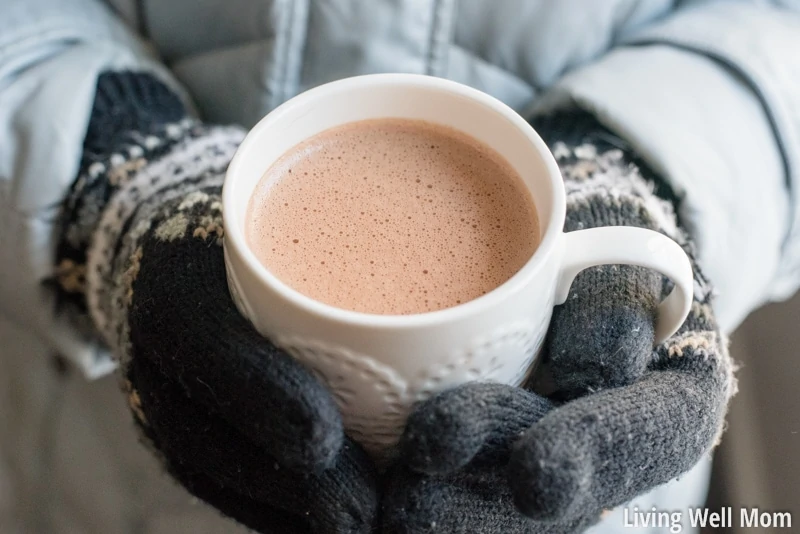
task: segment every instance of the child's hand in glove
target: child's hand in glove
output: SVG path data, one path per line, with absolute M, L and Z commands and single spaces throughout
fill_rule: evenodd
M 82 170 L 65 207 L 64 235 L 59 252 L 60 288 L 79 304 L 87 304 L 94 323 L 118 358 L 131 410 L 146 440 L 156 449 L 167 470 L 191 492 L 252 529 L 267 533 L 370 533 L 376 516 L 377 498 L 372 466 L 361 449 L 344 435 L 340 417 L 330 394 L 304 367 L 266 341 L 239 315 L 228 293 L 223 256 L 220 193 L 225 170 L 244 132 L 235 128 L 208 127 L 184 118 L 183 106 L 169 90 L 147 74 L 113 73 L 102 75 L 85 144 Z
M 383 533 L 497 533 L 564 534 L 580 532 L 598 520 L 603 510 L 613 508 L 686 472 L 713 447 L 721 432 L 728 403 L 735 389 L 734 371 L 710 304 L 710 289 L 695 263 L 695 295 L 690 314 L 681 329 L 663 344 L 653 348 L 655 312 L 665 289 L 661 275 L 639 267 L 603 266 L 585 270 L 574 280 L 567 303 L 555 309 L 546 347 L 553 380 L 563 403 L 547 399 L 526 388 L 474 383 L 443 393 L 418 407 L 411 417 L 402 442 L 402 459 L 388 479 L 382 505 Z M 559 116 L 535 125 L 552 147 L 564 176 L 568 202 L 566 231 L 600 226 L 619 225 L 646 227 L 667 234 L 690 250 L 669 203 L 658 198 L 626 154 L 602 141 L 610 136 L 585 116 Z

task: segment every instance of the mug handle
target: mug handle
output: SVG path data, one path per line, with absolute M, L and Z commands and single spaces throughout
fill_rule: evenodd
M 670 279 L 674 284 L 672 291 L 659 305 L 655 333 L 655 343 L 660 344 L 677 331 L 685 320 L 691 308 L 694 285 L 692 268 L 688 257 L 684 251 L 675 241 L 656 231 L 633 227 L 610 226 L 579 230 L 565 233 L 565 252 L 555 296 L 555 304 L 562 304 L 566 301 L 572 282 L 579 272 L 589 267 L 606 264 L 634 265 L 653 269 Z

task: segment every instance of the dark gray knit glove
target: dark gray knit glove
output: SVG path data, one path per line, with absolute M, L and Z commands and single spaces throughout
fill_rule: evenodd
M 228 293 L 221 241 L 223 235 L 220 194 L 224 172 L 244 133 L 238 128 L 209 127 L 185 118 L 182 105 L 168 89 L 147 74 L 111 73 L 101 76 L 79 175 L 64 208 L 64 234 L 58 253 L 58 279 L 62 297 L 88 309 L 95 325 L 119 360 L 123 382 L 136 423 L 169 472 L 192 493 L 247 526 L 264 533 L 362 533 L 371 531 L 378 507 L 373 467 L 360 447 L 346 437 L 332 396 L 303 366 L 261 337 L 237 311 Z
M 695 293 L 690 315 L 679 331 L 663 344 L 654 347 L 654 324 L 657 305 L 668 288 L 661 276 L 643 268 L 624 266 L 600 266 L 582 272 L 574 281 L 567 302 L 555 309 L 545 355 L 556 393 L 547 397 L 528 388 L 472 383 L 438 395 L 422 405 L 411 415 L 401 444 L 403 456 L 387 480 L 382 505 L 382 531 L 388 533 L 429 533 L 565 534 L 582 531 L 599 520 L 602 510 L 613 508 L 686 472 L 714 446 L 721 433 L 728 402 L 735 391 L 734 369 L 710 305 L 711 290 L 695 262 Z M 566 231 L 609 225 L 637 226 L 661 231 L 682 244 L 691 257 L 691 246 L 678 226 L 671 204 L 654 193 L 655 184 L 645 179 L 624 145 L 585 114 L 569 114 L 540 120 L 534 126 L 549 141 L 564 176 L 568 203 Z

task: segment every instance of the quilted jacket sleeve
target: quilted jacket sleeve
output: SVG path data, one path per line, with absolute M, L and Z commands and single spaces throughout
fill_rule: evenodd
M 98 73 L 108 68 L 127 68 L 153 71 L 170 83 L 169 76 L 148 51 L 105 6 L 96 0 L 3 0 L 0 4 L 0 218 L 0 314 L 35 332 L 58 352 L 74 361 L 90 376 L 104 373 L 112 366 L 105 353 L 74 328 L 74 321 L 64 314 L 56 315 L 51 291 L 43 283 L 52 276 L 57 219 L 61 202 L 77 173 L 84 134 L 90 114 Z
M 719 290 L 718 315 L 723 329 L 730 331 L 753 309 L 769 300 L 788 298 L 800 284 L 800 52 L 800 2 L 793 0 L 766 2 L 743 0 L 684 0 L 676 11 L 625 35 L 618 44 L 596 60 L 567 73 L 536 102 L 535 114 L 575 105 L 587 109 L 640 152 L 651 167 L 665 175 L 680 199 L 680 217 L 693 233 L 703 266 Z

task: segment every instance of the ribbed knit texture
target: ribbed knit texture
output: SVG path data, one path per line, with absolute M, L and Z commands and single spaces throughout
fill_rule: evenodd
M 560 404 L 528 389 L 497 385 L 469 384 L 431 399 L 412 414 L 403 439 L 403 456 L 387 482 L 382 507 L 383 533 L 567 534 L 581 532 L 600 519 L 602 511 L 619 505 L 686 472 L 713 447 L 722 430 L 727 405 L 736 388 L 733 365 L 713 316 L 710 287 L 694 261 L 695 293 L 690 315 L 680 330 L 665 343 L 653 347 L 656 307 L 669 286 L 659 275 L 638 267 L 603 266 L 585 270 L 575 279 L 566 303 L 556 308 L 546 344 L 547 363 Z M 586 114 L 577 112 L 541 119 L 533 124 L 549 143 L 564 176 L 567 198 L 566 231 L 609 225 L 626 225 L 654 229 L 674 238 L 693 258 L 691 245 L 677 224 L 672 204 L 653 193 L 658 190 L 674 201 L 666 186 L 645 180 L 627 146 Z
M 371 463 L 359 446 L 344 436 L 339 414 L 328 390 L 298 362 L 258 334 L 237 311 L 228 292 L 222 246 L 221 186 L 226 168 L 244 133 L 240 128 L 206 126 L 185 116 L 179 100 L 149 74 L 109 73 L 100 77 L 95 105 L 85 143 L 82 169 L 64 208 L 63 237 L 58 257 L 62 293 L 87 307 L 96 328 L 119 359 L 124 389 L 136 423 L 167 469 L 188 490 L 244 524 L 264 533 L 369 533 L 377 511 L 377 489 Z

